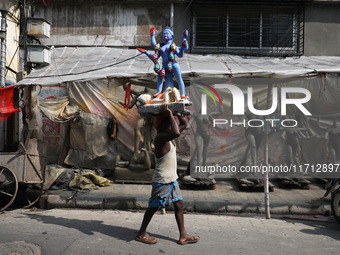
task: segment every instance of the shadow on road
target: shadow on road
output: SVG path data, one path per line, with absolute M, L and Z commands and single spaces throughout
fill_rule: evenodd
M 128 242 L 133 241 L 135 238 L 137 231 L 136 229 L 132 229 L 125 227 L 118 226 L 114 226 L 103 224 L 103 221 L 93 220 L 88 220 L 70 219 L 59 217 L 50 216 L 42 215 L 28 214 L 24 214 L 32 219 L 36 220 L 45 224 L 51 224 L 65 227 L 66 228 L 75 229 L 87 235 L 94 235 L 95 232 L 101 233 L 108 236 L 121 240 Z M 168 240 L 170 241 L 177 242 L 177 240 L 169 237 L 157 234 L 149 233 L 154 237 L 160 239 Z
M 340 241 L 340 224 L 339 224 L 334 220 L 324 221 L 304 220 L 298 220 L 284 219 L 289 223 L 294 224 L 298 223 L 303 224 L 310 227 L 310 228 L 303 229 L 299 230 L 303 233 L 313 235 L 326 236 L 338 241 Z

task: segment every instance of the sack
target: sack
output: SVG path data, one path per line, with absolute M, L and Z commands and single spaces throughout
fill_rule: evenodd
M 78 191 L 87 190 L 98 189 L 98 186 L 106 186 L 110 185 L 111 181 L 106 178 L 96 175 L 92 173 L 85 173 L 77 175 L 73 179 L 69 184 L 69 188 L 73 190 L 80 190 Z

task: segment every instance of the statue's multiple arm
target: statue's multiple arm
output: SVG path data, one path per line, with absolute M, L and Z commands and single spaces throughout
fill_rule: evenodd
M 182 42 L 181 46 L 176 48 L 175 54 L 179 57 L 183 57 L 184 53 L 184 51 L 188 50 L 189 46 L 188 45 L 187 38 L 188 34 L 188 30 L 184 30 L 182 33 Z
M 152 27 L 150 30 L 151 44 L 151 45 L 154 50 L 157 44 L 155 37 L 155 27 Z

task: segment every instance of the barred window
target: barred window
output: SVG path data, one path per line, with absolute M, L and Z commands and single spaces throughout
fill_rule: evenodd
M 222 52 L 237 52 L 243 54 L 270 55 L 285 55 L 290 56 L 303 54 L 303 24 L 304 26 L 303 8 L 298 6 L 284 7 L 247 6 L 237 7 L 221 6 L 209 7 L 201 5 L 195 7 L 194 11 L 193 26 L 194 33 L 193 38 L 194 50 Z

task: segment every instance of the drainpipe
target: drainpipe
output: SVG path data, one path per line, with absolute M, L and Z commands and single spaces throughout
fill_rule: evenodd
M 173 29 L 174 24 L 174 3 L 170 3 L 170 26 L 173 30 L 174 28 Z
M 6 10 L 1 10 L 1 22 L 0 33 L 1 43 L 0 64 L 0 87 L 5 87 L 6 67 L 6 26 L 7 26 L 6 22 L 6 18 L 8 11 Z M 4 133 L 5 126 L 3 121 L 1 121 L 0 124 L 0 136 L 1 134 L 0 141 L 0 151 L 4 151 L 5 146 Z
M 1 10 L 1 27 L 0 31 L 1 45 L 0 64 L 0 86 L 3 87 L 5 86 L 5 82 L 6 64 L 6 29 L 7 31 L 6 25 L 7 27 L 6 21 L 7 11 L 3 10 Z

